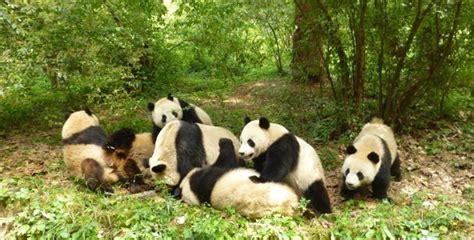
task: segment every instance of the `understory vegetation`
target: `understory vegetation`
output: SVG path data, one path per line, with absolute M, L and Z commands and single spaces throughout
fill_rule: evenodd
M 474 3 L 462 0 L 448 1 L 303 1 L 122 1 L 118 0 L 32 1 L 28 3 L 7 0 L 0 3 L 0 238 L 17 239 L 174 239 L 178 238 L 203 239 L 225 238 L 256 239 L 464 239 L 474 236 L 474 191 L 473 187 L 474 131 L 474 99 L 472 27 Z M 131 195 L 119 186 L 115 186 L 116 195 L 106 196 L 88 191 L 82 179 L 69 177 L 62 157 L 60 135 L 65 113 L 89 107 L 98 116 L 105 131 L 110 133 L 127 126 L 138 132 L 150 132 L 152 125 L 146 106 L 169 93 L 200 106 L 208 112 L 214 124 L 228 128 L 238 136 L 243 127 L 244 116 L 255 118 L 263 116 L 283 125 L 315 147 L 322 160 L 334 213 L 312 218 L 275 216 L 255 220 L 243 218 L 232 209 L 219 211 L 207 206 L 189 206 L 171 197 L 163 183 L 156 181 L 157 194 L 151 196 Z M 402 182 L 391 182 L 389 194 L 391 201 L 378 201 L 362 196 L 343 203 L 339 191 L 344 150 L 371 116 L 382 114 L 390 118 L 401 152 Z M 301 49 L 294 49 L 295 40 L 300 42 Z M 389 112 L 383 113 L 387 104 L 391 105 Z

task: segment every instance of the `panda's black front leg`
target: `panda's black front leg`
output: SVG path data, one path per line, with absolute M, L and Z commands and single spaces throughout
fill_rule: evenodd
M 345 178 L 343 178 L 343 180 L 341 184 L 341 187 L 340 194 L 345 200 L 352 199 L 357 191 L 356 190 L 352 190 L 348 188 L 347 187 L 345 183 Z
M 390 183 L 390 177 L 388 174 L 387 176 L 381 177 L 376 177 L 372 183 L 372 187 L 373 197 L 380 200 L 388 198 L 388 196 L 387 194 Z

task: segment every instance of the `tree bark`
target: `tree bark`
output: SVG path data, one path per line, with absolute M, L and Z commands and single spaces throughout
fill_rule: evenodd
M 328 35 L 329 39 L 332 43 L 336 50 L 339 60 L 338 66 L 341 71 L 341 84 L 342 82 L 341 93 L 342 99 L 345 106 L 348 104 L 349 100 L 351 87 L 350 78 L 350 72 L 348 64 L 348 58 L 344 50 L 344 47 L 341 38 L 339 34 L 338 26 L 336 22 L 334 22 L 329 12 L 327 7 L 323 4 L 321 0 L 317 1 L 318 6 L 321 10 L 323 15 L 326 20 L 327 24 L 326 26 L 328 30 L 329 34 Z
M 318 14 L 316 4 L 310 0 L 295 0 L 295 21 L 296 29 L 293 35 L 293 53 L 291 67 L 293 80 L 298 82 L 313 83 L 320 82 L 324 77 L 324 70 L 323 57 L 321 56 L 322 50 L 322 46 L 320 26 L 317 21 Z
M 354 89 L 355 107 L 354 105 L 355 114 L 359 113 L 363 97 L 364 87 L 365 60 L 365 24 L 364 26 L 366 12 L 367 8 L 367 0 L 360 0 L 360 9 L 358 22 L 355 27 L 355 68 Z

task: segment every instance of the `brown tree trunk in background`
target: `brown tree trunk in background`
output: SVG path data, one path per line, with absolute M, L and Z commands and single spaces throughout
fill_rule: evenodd
M 320 26 L 317 21 L 318 13 L 315 2 L 310 0 L 295 0 L 295 21 L 296 29 L 293 35 L 293 53 L 291 67 L 293 80 L 299 82 L 312 83 L 319 82 L 323 79 L 325 75 L 322 52 L 322 42 L 320 38 Z
M 363 97 L 364 88 L 365 58 L 365 28 L 364 23 L 367 7 L 367 0 L 360 0 L 360 9 L 358 23 L 356 23 L 355 30 L 355 68 L 354 89 L 355 107 L 354 105 L 355 114 L 359 113 Z
M 340 80 L 342 84 L 341 90 L 341 94 L 344 106 L 348 106 L 351 87 L 350 82 L 350 72 L 348 64 L 348 58 L 345 52 L 344 48 L 339 31 L 337 22 L 333 20 L 329 11 L 326 5 L 324 5 L 322 1 L 318 0 L 316 3 L 318 8 L 320 9 L 323 16 L 326 20 L 328 24 L 324 27 L 328 28 L 329 34 L 329 39 L 336 50 L 339 60 L 338 66 L 341 72 Z

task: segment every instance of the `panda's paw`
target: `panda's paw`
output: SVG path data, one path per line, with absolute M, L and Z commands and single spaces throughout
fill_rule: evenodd
M 249 178 L 252 182 L 257 183 L 262 183 L 265 182 L 261 180 L 263 179 L 261 179 L 257 176 L 250 176 Z

